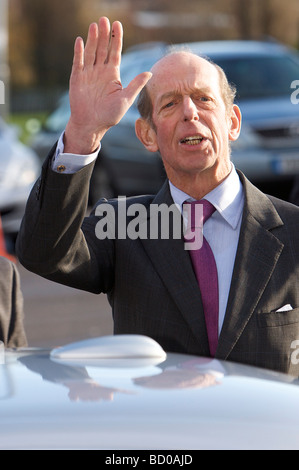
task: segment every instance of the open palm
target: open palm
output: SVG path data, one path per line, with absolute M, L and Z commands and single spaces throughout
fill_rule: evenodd
M 120 71 L 123 32 L 121 24 L 117 21 L 113 23 L 111 29 L 108 18 L 101 17 L 98 24 L 94 23 L 90 25 L 85 49 L 82 38 L 76 38 L 73 64 L 70 82 L 69 96 L 71 109 L 71 116 L 66 128 L 65 137 L 65 152 L 85 154 L 96 150 L 102 138 L 107 130 L 118 123 L 132 104 L 134 100 L 151 76 L 150 72 L 145 72 L 135 77 L 127 87 L 123 88 L 121 84 Z

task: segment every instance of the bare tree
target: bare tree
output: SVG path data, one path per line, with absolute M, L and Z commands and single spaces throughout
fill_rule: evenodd
M 70 71 L 74 39 L 76 33 L 78 33 L 79 27 L 77 12 L 79 2 L 76 0 L 53 0 L 49 1 L 31 0 L 13 0 L 15 12 L 11 9 L 10 14 L 12 23 L 14 18 L 15 22 L 15 29 L 10 31 L 11 35 L 16 38 L 11 40 L 15 47 L 22 48 L 27 47 L 27 52 L 23 60 L 28 62 L 24 65 L 24 69 L 28 69 L 28 66 L 32 67 L 34 71 L 31 75 L 31 82 L 45 86 L 51 86 L 57 83 L 65 83 Z M 17 71 L 13 70 L 13 76 L 18 77 Z M 17 19 L 13 16 L 17 14 Z
M 125 33 L 124 49 L 132 45 L 148 41 L 164 41 L 169 43 L 221 39 L 249 39 L 272 36 L 287 44 L 299 45 L 299 4 L 298 0 L 258 0 L 96 0 L 9 0 L 10 16 L 10 62 L 13 85 L 26 86 L 31 85 L 47 87 L 67 85 L 72 60 L 74 39 L 79 34 L 86 38 L 88 24 L 104 14 L 112 20 L 118 19 L 123 22 Z M 140 13 L 160 15 L 163 21 L 140 22 Z

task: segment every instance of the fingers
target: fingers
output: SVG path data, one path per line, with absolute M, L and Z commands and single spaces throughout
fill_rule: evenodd
M 112 24 L 112 32 L 108 18 L 102 17 L 96 25 L 96 23 L 92 23 L 89 28 L 88 35 L 84 52 L 84 67 L 94 66 L 96 64 L 102 65 L 103 64 L 110 63 L 116 67 L 120 64 L 122 48 L 123 31 L 121 23 L 117 21 Z M 82 56 L 81 43 L 80 45 L 80 50 L 76 59 L 76 63 L 82 67 Z
M 73 69 L 73 71 L 82 70 L 84 66 L 84 45 L 83 40 L 81 37 L 77 37 L 74 47 Z
M 106 62 L 108 54 L 110 41 L 110 23 L 108 19 L 109 18 L 103 17 L 99 19 L 98 26 L 98 30 L 99 32 L 98 36 L 98 40 L 96 50 L 96 62 L 101 65 Z
M 86 67 L 93 66 L 95 62 L 98 43 L 99 34 L 98 27 L 96 23 L 92 23 L 89 27 L 88 35 L 84 52 L 84 66 Z
M 112 25 L 111 37 L 110 42 L 108 57 L 108 62 L 110 63 L 114 66 L 119 66 L 119 65 L 121 61 L 121 57 L 123 41 L 123 29 L 121 24 L 119 21 L 115 21 Z

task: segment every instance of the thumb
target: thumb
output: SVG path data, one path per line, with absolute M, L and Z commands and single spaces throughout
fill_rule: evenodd
M 147 83 L 150 79 L 152 77 L 152 73 L 150 72 L 143 72 L 135 77 L 129 84 L 126 88 L 125 91 L 126 97 L 131 106 L 137 96 Z

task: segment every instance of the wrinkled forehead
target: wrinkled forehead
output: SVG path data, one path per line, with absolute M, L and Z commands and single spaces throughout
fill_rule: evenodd
M 151 69 L 152 77 L 148 84 L 148 89 L 152 98 L 159 94 L 172 89 L 179 92 L 189 88 L 210 88 L 213 92 L 218 94 L 220 92 L 219 73 L 215 66 L 207 60 L 192 53 L 181 51 L 172 53 L 159 60 Z

